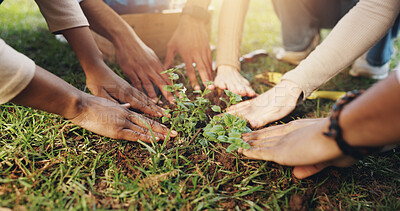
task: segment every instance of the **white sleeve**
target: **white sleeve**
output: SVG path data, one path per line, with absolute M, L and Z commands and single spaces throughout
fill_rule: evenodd
M 3 104 L 9 101 L 19 94 L 31 81 L 34 75 L 35 69 L 35 63 L 30 59 L 24 55 L 18 52 L 9 46 L 0 38 L 0 104 Z
M 351 64 L 357 58 L 369 49 L 385 35 L 392 25 L 399 13 L 400 7 L 400 0 L 360 0 L 360 2 L 344 16 L 332 30 L 325 40 L 304 60 L 294 69 L 283 76 L 282 80 L 289 80 L 295 83 L 301 87 L 304 93 L 304 98 L 310 95 L 313 91 L 336 75 Z

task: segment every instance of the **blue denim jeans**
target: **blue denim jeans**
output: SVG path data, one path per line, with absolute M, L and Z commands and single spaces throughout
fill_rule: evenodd
M 396 19 L 393 26 L 383 38 L 368 51 L 366 60 L 370 65 L 375 66 L 381 66 L 385 64 L 390 61 L 394 50 L 393 49 L 393 44 L 394 40 L 398 35 L 400 27 L 400 14 Z
M 333 28 L 336 24 L 358 1 L 358 0 L 291 0 L 272 0 L 274 7 L 276 13 L 281 22 L 282 41 L 284 49 L 288 51 L 303 51 L 309 46 L 315 35 L 319 32 L 321 28 Z M 393 41 L 398 35 L 400 24 L 400 19 L 398 16 L 392 28 L 388 31 L 387 35 L 368 51 L 367 56 L 368 63 L 373 66 L 381 66 L 389 62 L 393 53 Z

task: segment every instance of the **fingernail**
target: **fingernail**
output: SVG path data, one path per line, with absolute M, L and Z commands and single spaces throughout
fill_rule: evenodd
M 172 130 L 171 133 L 172 136 L 177 136 L 178 134 L 176 131 Z
M 242 153 L 243 151 L 242 147 L 241 149 L 240 147 L 238 150 L 238 153 Z
M 210 85 L 207 87 L 210 91 L 211 90 L 215 89 L 215 86 L 214 85 Z
M 161 139 L 159 137 L 155 137 L 156 141 L 159 141 Z
M 157 103 L 158 99 L 159 98 L 151 98 L 151 100 L 153 103 Z
M 158 116 L 160 116 L 160 117 L 164 115 L 160 112 L 157 112 Z
M 197 84 L 194 88 L 194 90 L 200 90 L 200 86 L 198 85 Z

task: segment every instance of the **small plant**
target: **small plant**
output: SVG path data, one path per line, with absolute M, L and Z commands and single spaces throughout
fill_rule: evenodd
M 242 133 L 246 133 L 252 130 L 246 126 L 247 122 L 246 121 L 228 113 L 225 113 L 220 116 L 214 116 L 212 119 L 203 130 L 203 136 L 206 138 L 201 141 L 202 144 L 207 144 L 207 141 L 222 142 L 226 142 L 231 144 L 227 147 L 227 152 L 231 152 L 236 150 L 239 148 L 247 149 L 251 147 L 249 144 L 244 142 L 242 138 Z M 225 90 L 226 95 L 229 97 L 229 102 L 222 97 L 219 99 L 226 103 L 227 107 L 238 103 L 242 101 L 242 99 L 240 95 L 235 94 L 228 90 Z M 221 113 L 221 108 L 215 105 L 211 107 L 214 112 Z
M 195 135 L 196 131 L 196 126 L 201 122 L 207 122 L 209 118 L 207 116 L 205 112 L 210 105 L 210 101 L 204 97 L 206 95 L 211 92 L 211 91 L 206 88 L 204 91 L 198 90 L 193 92 L 201 95 L 195 98 L 192 102 L 188 97 L 186 93 L 187 90 L 182 83 L 175 83 L 179 78 L 178 74 L 174 73 L 175 69 L 169 69 L 161 73 L 163 74 L 168 73 L 171 81 L 173 85 L 167 85 L 165 88 L 167 91 L 173 93 L 175 98 L 176 107 L 177 108 L 173 110 L 169 109 L 165 110 L 166 114 L 170 114 L 170 117 L 163 117 L 162 120 L 163 123 L 170 122 L 176 131 L 182 133 L 183 137 L 191 138 Z
M 222 114 L 222 116 L 214 116 L 211 120 L 205 113 L 207 109 L 211 108 L 214 112 L 221 113 L 222 111 L 220 107 L 215 105 L 211 106 L 210 101 L 204 97 L 211 92 L 207 87 L 204 91 L 198 90 L 193 92 L 201 95 L 194 100 L 190 100 L 186 93 L 186 89 L 182 83 L 175 83 L 179 78 L 178 74 L 174 73 L 175 69 L 170 69 L 161 73 L 163 74 L 168 73 L 172 84 L 165 87 L 166 90 L 174 94 L 175 97 L 176 109 L 172 110 L 168 108 L 165 112 L 171 116 L 169 117 L 163 117 L 162 120 L 163 123 L 169 122 L 173 125 L 175 130 L 182 133 L 183 137 L 192 138 L 195 136 L 198 124 L 202 122 L 208 122 L 202 133 L 203 137 L 198 138 L 200 145 L 207 146 L 210 141 L 215 142 L 226 142 L 231 144 L 227 147 L 227 152 L 231 152 L 241 148 L 247 149 L 251 146 L 247 143 L 243 142 L 242 133 L 246 133 L 252 131 L 246 125 L 246 121 L 235 116 L 227 113 Z M 242 101 L 241 96 L 233 93 L 228 90 L 225 90 L 226 95 L 229 97 L 229 101 L 221 97 L 219 99 L 226 103 L 227 107 L 238 103 Z M 213 82 L 208 82 L 207 86 Z

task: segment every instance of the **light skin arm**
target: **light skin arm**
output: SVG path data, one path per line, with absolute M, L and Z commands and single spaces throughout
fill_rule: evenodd
M 102 59 L 101 54 L 97 47 L 88 27 L 78 27 L 62 31 L 63 34 L 76 54 L 85 72 L 87 86 L 94 95 L 106 98 L 115 102 L 119 101 L 121 103 L 128 103 L 135 109 L 137 109 L 154 116 L 163 116 L 163 109 L 157 106 L 146 96 L 116 74 L 106 65 Z
M 202 82 L 213 81 L 212 64 L 211 51 L 209 43 L 209 39 L 204 21 L 198 20 L 188 15 L 182 15 L 178 26 L 172 37 L 168 43 L 166 57 L 164 62 L 165 68 L 170 68 L 177 53 L 181 56 L 186 65 L 187 73 L 190 81 L 195 90 L 199 90 L 200 86 L 197 82 L 195 69 L 192 64 L 195 63 Z M 198 6 L 207 9 L 210 2 L 210 0 L 188 0 L 185 7 L 194 6 Z M 209 90 L 214 89 L 214 85 L 208 85 Z
M 173 96 L 164 89 L 164 86 L 171 83 L 166 74 L 162 75 L 160 74 L 164 69 L 163 65 L 154 52 L 154 51 L 144 44 L 134 31 L 120 16 L 101 0 L 85 0 L 80 3 L 82 9 L 90 24 L 90 28 L 99 34 L 105 37 L 112 42 L 115 48 L 117 61 L 125 75 L 127 76 L 134 86 L 140 90 L 146 90 L 148 94 L 152 99 L 156 100 L 158 99 L 152 83 L 155 84 L 169 101 L 173 101 Z
M 273 161 L 283 165 L 295 166 L 294 173 L 295 177 L 304 178 L 313 175 L 328 166 L 334 166 L 343 167 L 351 165 L 356 161 L 348 156 L 344 156 L 334 140 L 323 135 L 323 132 L 327 132 L 330 122 L 328 118 L 313 120 L 306 121 L 297 119 L 297 123 L 288 124 L 284 126 L 277 126 L 247 134 L 244 134 L 244 139 L 253 147 L 247 150 L 241 150 L 243 154 L 251 158 Z M 339 119 L 339 124 L 342 130 L 343 136 L 349 145 L 354 146 L 372 147 L 389 145 L 399 143 L 400 137 L 400 124 L 394 124 L 400 120 L 400 113 L 399 109 L 400 101 L 400 85 L 395 75 L 393 73 L 389 78 L 378 83 L 352 102 L 344 107 Z M 294 124 L 298 126 L 290 126 Z
M 239 62 L 240 52 L 240 48 L 242 37 L 244 22 L 248 8 L 249 0 L 227 0 L 223 2 L 220 13 L 218 27 L 217 65 L 217 74 L 215 80 L 215 86 L 222 89 L 227 89 L 236 94 L 244 96 L 254 97 L 256 94 L 251 87 L 249 82 L 240 74 L 240 66 Z
M 147 122 L 155 133 L 156 140 L 164 139 L 168 133 L 168 128 L 127 109 L 128 105 L 121 105 L 106 99 L 90 95 L 80 91 L 56 76 L 37 66 L 36 67 L 35 74 L 33 78 L 26 88 L 14 98 L 11 102 L 22 105 L 31 107 L 60 115 L 70 120 L 74 123 L 98 134 L 113 138 L 134 141 L 138 139 L 148 142 L 152 140 L 151 134 L 141 119 Z M 176 132 L 172 131 L 171 135 L 175 136 Z

